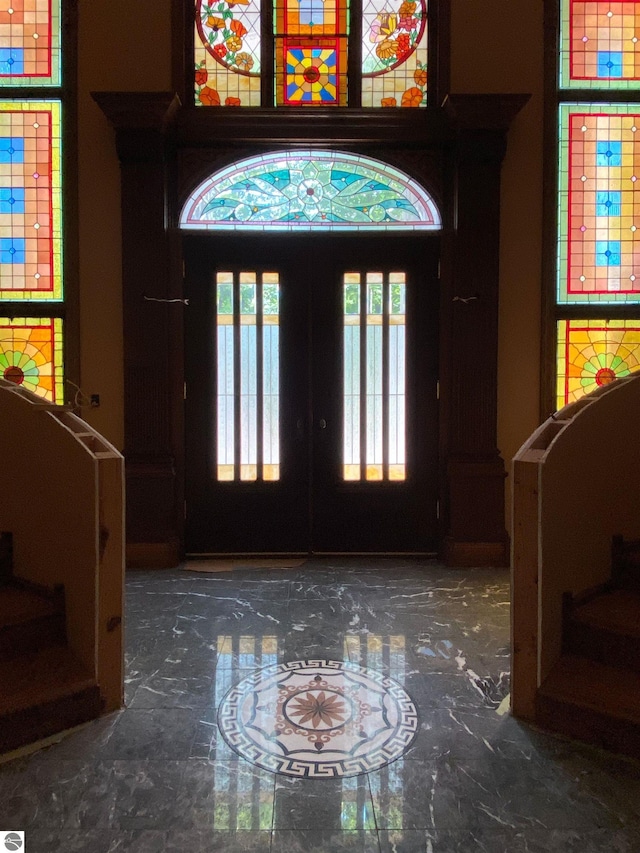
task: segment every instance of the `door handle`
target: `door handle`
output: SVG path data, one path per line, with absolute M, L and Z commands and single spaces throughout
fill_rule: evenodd
M 327 428 L 327 420 L 323 418 L 322 417 L 319 421 L 319 428 L 323 430 Z

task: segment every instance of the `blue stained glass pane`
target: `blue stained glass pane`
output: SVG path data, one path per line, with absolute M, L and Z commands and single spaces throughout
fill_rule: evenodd
M 299 16 L 300 24 L 313 26 L 322 25 L 324 22 L 324 5 L 323 0 L 300 0 Z
M 24 137 L 0 137 L 0 163 L 24 163 Z
M 623 74 L 622 60 L 623 56 L 622 52 L 616 51 L 599 51 L 597 56 L 598 62 L 598 77 L 611 78 L 621 78 Z
M 0 213 L 21 214 L 25 213 L 25 192 L 24 188 L 20 188 L 0 187 Z
M 8 47 L 0 48 L 0 75 L 20 75 L 24 74 L 24 51 L 22 48 Z
M 597 157 L 596 166 L 615 167 L 622 165 L 622 143 L 619 141 L 598 141 L 596 152 Z
M 21 264 L 25 263 L 25 239 L 21 238 L 0 238 L 0 264 Z
M 619 266 L 621 262 L 620 258 L 621 250 L 621 246 L 620 241 L 596 241 L 596 266 Z
M 621 192 L 617 191 L 603 192 L 596 192 L 596 216 L 620 216 L 621 212 Z

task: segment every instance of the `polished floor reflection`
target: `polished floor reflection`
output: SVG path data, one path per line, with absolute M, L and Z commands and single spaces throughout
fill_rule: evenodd
M 27 853 L 81 851 L 89 853 L 203 851 L 274 853 L 342 853 L 636 853 L 640 850 L 640 765 L 527 728 L 509 716 L 509 577 L 504 570 L 451 570 L 434 563 L 400 560 L 313 560 L 293 570 L 240 570 L 220 575 L 182 571 L 131 573 L 127 585 L 127 708 L 79 729 L 51 747 L 0 765 L 0 828 L 26 830 Z M 303 660 L 348 662 L 396 681 L 416 705 L 417 730 L 398 759 L 357 775 L 297 778 L 263 769 L 249 750 L 244 758 L 230 748 L 218 725 L 218 710 L 232 688 L 254 677 L 257 669 Z M 345 711 L 341 693 L 310 689 L 288 710 L 289 718 L 328 731 Z M 244 723 L 252 724 L 252 712 L 245 710 Z

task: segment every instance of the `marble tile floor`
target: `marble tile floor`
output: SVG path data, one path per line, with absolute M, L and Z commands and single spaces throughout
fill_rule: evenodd
M 25 831 L 27 853 L 201 852 L 210 851 L 265 853 L 541 853 L 638 853 L 640 849 L 640 765 L 538 731 L 509 716 L 509 575 L 504 569 L 454 570 L 426 560 L 354 559 L 314 559 L 293 570 L 242 570 L 225 574 L 202 574 L 178 570 L 129 573 L 127 580 L 126 708 L 80 728 L 53 745 L 0 764 L 0 828 Z M 368 773 L 342 778 L 296 778 L 264 770 L 230 750 L 218 727 L 217 709 L 230 688 L 261 668 L 303 659 L 346 661 L 392 677 L 405 688 L 418 710 L 418 732 L 399 759 Z

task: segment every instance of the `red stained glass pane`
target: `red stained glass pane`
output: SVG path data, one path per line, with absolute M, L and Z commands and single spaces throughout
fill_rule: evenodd
M 33 85 L 60 85 L 60 0 L 0 0 L 0 86 Z
M 562 72 L 562 85 L 570 85 L 573 80 L 583 85 L 587 83 L 597 88 L 629 88 L 629 82 L 640 80 L 640 3 L 635 0 L 595 2 L 591 0 L 565 0 L 563 5 Z
M 623 106 L 561 107 L 561 168 L 559 264 L 559 300 L 573 302 L 605 302 L 634 301 L 640 298 L 640 241 L 638 237 L 640 220 L 640 113 Z
M 61 173 L 60 102 L 0 102 L 0 300 L 62 299 Z

